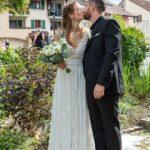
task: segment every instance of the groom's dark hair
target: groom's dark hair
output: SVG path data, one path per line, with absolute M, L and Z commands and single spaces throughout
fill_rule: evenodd
M 104 12 L 106 8 L 106 4 L 105 4 L 104 0 L 89 0 L 90 2 L 94 2 L 97 9 L 100 13 Z

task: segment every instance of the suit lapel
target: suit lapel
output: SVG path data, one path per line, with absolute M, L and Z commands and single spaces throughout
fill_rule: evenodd
M 94 36 L 97 31 L 101 26 L 104 22 L 105 20 L 104 16 L 103 18 L 102 16 L 96 24 L 93 30 L 92 31 L 92 36 Z M 93 38 L 89 39 L 88 39 L 85 50 L 85 55 L 89 49 L 88 47 L 89 47 L 93 39 Z

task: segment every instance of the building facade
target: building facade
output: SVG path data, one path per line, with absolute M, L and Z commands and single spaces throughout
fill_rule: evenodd
M 136 16 L 133 21 L 133 22 L 129 24 L 132 26 L 134 26 L 141 30 L 144 33 L 147 40 L 148 41 L 150 42 L 150 0 L 122 0 L 120 4 L 119 4 L 123 9 L 132 13 Z
M 52 36 L 54 32 L 54 30 L 56 30 L 61 26 L 62 16 L 62 10 L 64 6 L 65 2 L 65 0 L 32 0 L 30 4 L 29 10 L 28 14 L 17 15 L 17 16 L 7 12 L 0 14 L 0 21 L 1 19 L 0 26 L 0 40 L 4 40 L 8 39 L 11 45 L 14 47 L 22 46 L 22 45 L 26 44 L 27 40 L 29 36 L 34 36 L 35 31 L 39 28 L 46 34 L 50 33 Z
M 124 21 L 125 21 L 126 25 L 128 25 L 133 21 L 136 16 L 137 15 L 135 15 L 132 13 L 124 9 L 118 5 L 116 5 L 107 0 L 105 0 L 106 4 L 106 8 L 105 15 L 106 17 L 110 17 L 114 15 L 118 15 L 121 16 Z

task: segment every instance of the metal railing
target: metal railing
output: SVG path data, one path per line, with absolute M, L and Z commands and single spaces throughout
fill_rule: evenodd
M 62 10 L 58 10 L 52 11 L 54 10 L 49 10 L 48 12 L 48 16 L 50 16 L 61 17 L 62 15 Z

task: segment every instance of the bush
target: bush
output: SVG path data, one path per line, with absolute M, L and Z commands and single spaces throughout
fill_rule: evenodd
M 35 139 L 31 137 L 25 133 L 21 132 L 17 132 L 16 130 L 8 129 L 4 129 L 4 130 L 0 132 L 0 150 L 34 150 L 34 145 L 38 144 L 37 143 L 36 139 Z
M 45 120 L 49 119 L 50 115 L 50 97 L 52 93 L 53 83 L 53 79 L 55 75 L 55 68 L 52 68 L 48 65 L 42 63 L 39 59 L 40 51 L 35 48 L 30 49 L 24 48 L 23 49 L 11 50 L 6 51 L 0 53 L 0 58 L 1 63 L 0 72 L 0 100 L 3 104 L 3 108 L 6 112 L 6 116 L 12 115 L 15 119 L 16 124 L 19 124 L 23 130 L 28 131 L 33 130 L 41 124 Z
M 145 41 L 145 38 L 143 33 L 139 30 L 133 27 L 127 27 L 129 28 L 124 28 L 122 32 L 122 39 L 123 37 L 122 41 L 123 47 L 122 46 L 123 52 L 123 64 L 125 64 L 129 66 L 130 66 L 130 70 L 133 70 L 135 66 L 136 69 L 138 69 L 145 55 L 145 52 L 148 51 L 147 44 Z
M 148 50 L 148 43 L 146 43 L 144 34 L 138 29 L 137 29 L 134 27 L 130 27 L 126 26 L 124 21 L 123 20 L 121 16 L 116 16 L 116 14 L 113 18 L 117 20 L 119 23 L 121 27 L 122 33 L 122 46 L 123 58 L 123 62 L 124 66 L 130 66 L 129 70 L 130 72 L 130 78 L 132 79 L 135 73 L 134 71 L 139 69 L 139 67 L 145 55 L 145 51 L 146 53 Z
M 150 68 L 148 72 L 149 73 L 142 75 L 144 76 L 139 76 L 139 73 L 137 72 L 134 78 L 134 80 L 132 84 L 133 84 L 132 93 L 133 95 L 137 95 L 139 97 L 144 97 L 148 94 L 150 94 Z
M 120 113 L 125 115 L 129 115 L 133 110 L 135 106 L 139 104 L 139 103 L 136 97 L 133 96 L 129 94 L 126 94 L 121 100 L 119 104 L 120 106 Z
M 126 91 L 126 93 L 129 93 L 133 95 L 138 97 L 139 98 L 146 97 L 146 96 L 150 91 L 150 71 L 149 69 L 148 73 L 143 75 L 144 76 L 139 76 L 139 70 L 134 68 L 134 71 L 133 69 L 134 74 L 132 76 L 132 80 L 131 77 L 130 79 L 131 75 L 132 72 L 130 71 L 131 67 L 126 65 L 123 68 L 123 73 L 124 83 Z

